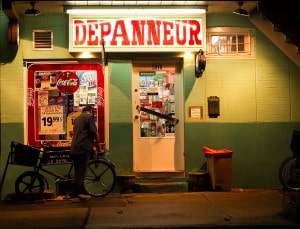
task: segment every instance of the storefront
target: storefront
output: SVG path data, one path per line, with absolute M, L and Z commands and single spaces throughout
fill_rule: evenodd
M 194 14 L 177 15 L 176 13 L 165 15 L 165 10 L 163 16 L 156 13 L 140 13 L 146 11 L 141 9 L 135 16 L 131 15 L 116 16 L 108 15 L 103 16 L 69 15 L 70 52 L 74 52 L 99 50 L 101 44 L 105 46 L 106 53 L 130 53 L 137 56 L 129 60 L 131 72 L 131 80 L 132 134 L 132 171 L 140 177 L 146 177 L 150 174 L 157 174 L 180 177 L 184 177 L 184 123 L 183 68 L 183 53 L 190 52 L 194 55 L 198 50 L 204 47 L 205 41 L 205 12 Z M 164 53 L 172 53 L 168 59 L 164 57 Z M 182 57 L 177 57 L 179 52 Z M 144 56 L 139 58 L 139 54 Z

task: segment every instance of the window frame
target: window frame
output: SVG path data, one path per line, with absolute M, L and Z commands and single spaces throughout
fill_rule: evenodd
M 255 58 L 254 39 L 254 29 L 250 28 L 236 27 L 213 27 L 211 28 L 207 28 L 206 38 L 207 42 L 206 47 L 206 55 L 210 57 L 235 58 Z M 219 42 L 216 47 L 218 51 L 216 52 L 212 52 L 213 47 L 212 40 L 214 36 L 217 37 L 222 37 L 227 41 L 220 45 L 220 39 L 218 40 Z M 244 47 L 243 51 L 234 51 L 238 48 L 242 46 Z M 244 40 L 244 42 L 240 43 L 241 36 Z M 232 40 L 237 40 L 238 42 L 233 43 Z M 226 50 L 224 52 L 220 52 L 220 49 Z

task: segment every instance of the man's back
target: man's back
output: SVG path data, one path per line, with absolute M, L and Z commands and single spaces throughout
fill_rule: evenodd
M 72 154 L 93 152 L 93 147 L 95 136 L 97 129 L 94 121 L 92 116 L 90 114 L 83 112 L 80 116 L 76 118 L 73 130 L 73 135 L 72 139 L 71 152 Z

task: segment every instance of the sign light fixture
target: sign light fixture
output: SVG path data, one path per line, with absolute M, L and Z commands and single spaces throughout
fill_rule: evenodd
M 85 7 L 65 6 L 64 9 L 67 14 L 76 15 L 95 15 L 110 16 L 114 15 L 119 16 L 155 16 L 162 15 L 166 16 L 171 15 L 177 15 L 175 16 L 184 15 L 188 16 L 191 15 L 199 15 L 207 13 L 205 8 L 113 8 L 115 9 L 109 8 L 100 8 L 102 9 L 90 7 L 90 8 Z

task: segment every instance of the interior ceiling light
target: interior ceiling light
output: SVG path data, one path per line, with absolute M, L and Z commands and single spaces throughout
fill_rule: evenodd
M 238 15 L 245 16 L 249 16 L 248 11 L 244 9 L 240 8 L 243 6 L 243 1 L 239 1 L 237 2 L 238 4 L 239 8 L 233 11 L 233 13 Z
M 25 12 L 25 15 L 28 16 L 36 16 L 41 14 L 40 11 L 34 8 L 35 4 L 36 3 L 32 1 L 31 3 L 30 1 L 30 5 L 33 7 L 31 9 L 27 9 Z

